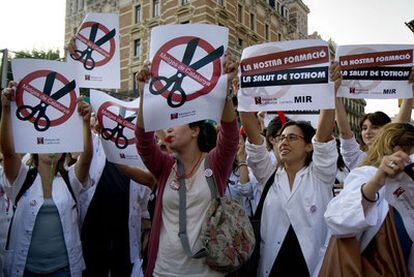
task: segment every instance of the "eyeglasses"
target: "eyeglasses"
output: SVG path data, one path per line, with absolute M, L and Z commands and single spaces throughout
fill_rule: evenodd
M 304 139 L 304 137 L 300 135 L 294 134 L 289 134 L 285 135 L 279 135 L 275 137 L 275 139 L 276 143 L 280 143 L 281 142 L 285 139 L 287 140 L 287 142 L 297 141 L 299 138 Z

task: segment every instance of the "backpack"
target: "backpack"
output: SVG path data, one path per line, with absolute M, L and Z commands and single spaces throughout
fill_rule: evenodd
M 255 247 L 255 238 L 253 229 L 248 217 L 245 213 L 244 208 L 235 200 L 225 197 L 218 197 L 217 189 L 212 170 L 210 168 L 208 156 L 206 156 L 205 163 L 205 175 L 212 196 L 212 200 L 201 229 L 201 237 L 203 248 L 194 254 L 192 253 L 186 231 L 186 189 L 184 180 L 180 178 L 179 197 L 179 236 L 184 250 L 187 256 L 194 258 L 206 258 L 206 264 L 214 270 L 228 273 L 236 270 L 242 266 L 250 257 Z M 181 176 L 184 171 L 183 165 L 177 161 L 178 172 Z
M 28 171 L 25 179 L 22 186 L 19 191 L 17 195 L 13 204 L 13 213 L 12 217 L 10 221 L 7 238 L 6 242 L 6 246 L 5 250 L 9 248 L 10 236 L 12 226 L 17 206 L 21 198 L 32 185 L 37 176 L 38 173 L 37 168 L 33 167 L 28 170 Z M 60 172 L 63 179 L 77 207 L 77 200 L 74 193 L 69 181 L 69 177 L 67 171 L 62 171 L 64 172 Z

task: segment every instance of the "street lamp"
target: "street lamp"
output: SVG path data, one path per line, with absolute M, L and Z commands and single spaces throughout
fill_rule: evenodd
M 407 23 L 408 22 L 405 22 L 406 26 L 414 33 L 414 19 L 412 20 L 411 21 Z

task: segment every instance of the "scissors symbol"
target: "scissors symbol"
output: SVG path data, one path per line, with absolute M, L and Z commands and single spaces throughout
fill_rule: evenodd
M 177 70 L 177 73 L 169 78 L 162 76 L 157 76 L 152 79 L 149 86 L 150 93 L 154 95 L 158 95 L 162 94 L 168 90 L 167 103 L 169 106 L 174 108 L 182 106 L 186 102 L 187 96 L 185 92 L 182 87 L 182 81 L 187 75 Z M 196 62 L 190 65 L 199 42 L 201 38 L 193 38 L 187 45 L 183 58 L 182 63 L 191 68 L 197 70 L 210 63 L 222 56 L 225 48 L 221 46 L 213 51 L 203 58 Z M 174 95 L 178 95 L 177 92 L 179 93 L 180 97 L 178 102 L 174 103 L 173 100 Z M 164 85 L 159 90 L 154 86 L 159 82 Z
M 95 61 L 92 57 L 92 53 L 95 49 L 108 41 L 114 37 L 116 33 L 115 29 L 112 30 L 108 33 L 95 42 L 96 37 L 98 28 L 99 28 L 99 23 L 94 23 L 91 27 L 91 32 L 90 30 L 89 38 L 90 44 L 87 44 L 87 48 L 86 49 L 82 51 L 78 50 L 75 50 L 75 54 L 71 54 L 70 56 L 75 60 L 82 60 L 83 58 L 83 64 L 85 69 L 88 70 L 92 70 L 95 66 Z
M 118 125 L 111 129 L 112 128 L 103 128 L 101 132 L 103 139 L 108 140 L 115 139 L 114 142 L 118 149 L 125 149 L 128 145 L 128 139 L 123 133 L 125 126 L 119 123 L 116 124 Z M 126 112 L 125 108 L 121 107 L 119 113 L 119 114 L 123 119 L 125 116 L 125 112 Z M 132 122 L 136 117 L 136 115 L 131 115 L 133 116 L 127 117 L 124 119 L 128 121 L 128 122 Z
M 46 113 L 46 109 L 50 105 L 41 100 L 39 104 L 35 106 L 23 105 L 18 108 L 16 112 L 17 118 L 23 121 L 31 120 L 37 114 L 38 114 L 34 122 L 34 126 L 36 130 L 40 132 L 45 131 L 50 127 L 51 122 L 49 118 Z M 71 91 L 76 87 L 76 82 L 74 80 L 67 84 L 58 91 L 52 95 L 50 95 L 56 78 L 56 72 L 52 72 L 47 75 L 46 80 L 43 91 L 45 95 L 49 96 L 56 101 Z M 23 114 L 24 110 L 30 112 L 26 115 Z

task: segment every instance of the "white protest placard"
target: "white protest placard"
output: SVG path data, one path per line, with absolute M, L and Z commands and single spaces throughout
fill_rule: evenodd
M 329 51 L 327 43 L 321 40 L 299 40 L 295 41 L 273 42 L 252 46 L 244 49 L 242 55 L 240 65 L 239 79 L 240 89 L 238 95 L 238 110 L 243 111 L 306 110 L 329 109 L 334 107 L 334 91 L 333 84 L 329 82 Z
M 403 172 L 394 178 L 387 178 L 385 182 L 385 198 L 390 205 L 397 209 L 401 216 L 405 227 L 412 241 L 414 241 L 414 181 L 405 173 Z M 411 156 L 411 160 L 414 161 L 413 157 Z
M 222 74 L 224 57 L 228 42 L 228 29 L 221 26 L 196 24 L 186 24 L 184 25 L 166 25 L 153 28 L 151 32 L 150 52 L 151 70 L 151 78 L 144 88 L 144 103 L 143 107 L 145 131 L 151 131 L 193 122 L 200 120 L 209 119 L 219 122 L 223 108 L 227 85 L 227 76 Z
M 120 89 L 120 65 L 119 42 L 119 31 L 118 14 L 100 13 L 91 13 L 86 15 L 75 37 L 75 41 L 77 50 L 74 54 L 68 55 L 67 62 L 72 65 L 77 75 L 77 79 L 79 87 L 86 88 L 107 88 Z
M 16 59 L 12 61 L 12 69 L 14 78 L 18 83 L 15 102 L 11 102 L 11 116 L 15 151 L 18 153 L 52 153 L 79 152 L 83 151 L 83 123 L 82 119 L 77 112 L 76 100 L 79 95 L 79 91 L 75 79 L 75 75 L 72 69 L 67 63 L 34 59 Z
M 284 111 L 283 113 L 286 119 L 292 120 L 295 121 L 303 121 L 307 122 L 312 125 L 312 127 L 316 129 L 318 124 L 320 111 L 318 110 L 314 110 L 316 111 Z M 265 127 L 267 127 L 269 123 L 274 117 L 278 116 L 279 115 L 275 112 L 267 112 L 265 115 L 264 119 L 264 123 Z
M 335 60 L 340 62 L 342 76 L 342 83 L 337 93 L 337 97 L 356 98 L 388 99 L 399 98 L 412 98 L 412 91 L 411 86 L 408 82 L 410 72 L 413 65 L 413 53 L 414 45 L 347 45 L 337 47 Z
M 101 130 L 100 135 L 101 142 L 108 160 L 116 164 L 121 164 L 141 167 L 144 168 L 143 162 L 137 152 L 135 144 L 135 136 L 134 132 L 136 124 L 139 103 L 139 99 L 129 102 L 121 101 L 103 92 L 96 90 L 90 90 L 90 100 L 92 107 L 96 114 L 99 125 Z

